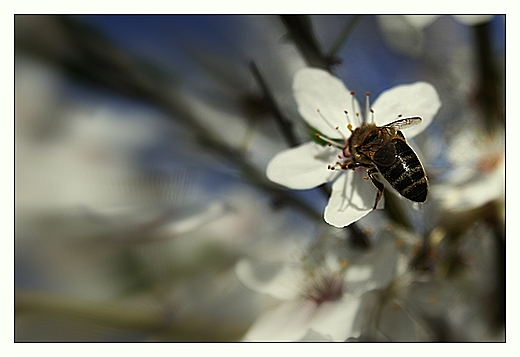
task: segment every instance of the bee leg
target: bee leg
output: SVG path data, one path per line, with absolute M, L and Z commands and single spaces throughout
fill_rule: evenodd
M 371 180 L 371 181 L 378 191 L 376 197 L 374 205 L 372 209 L 375 210 L 379 201 L 380 201 L 382 195 L 384 191 L 384 184 L 378 180 L 376 179 L 375 174 L 379 171 L 374 167 L 371 168 L 366 171 L 368 175 Z

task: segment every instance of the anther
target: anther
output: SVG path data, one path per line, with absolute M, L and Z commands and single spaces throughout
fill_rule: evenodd
M 348 125 L 352 124 L 351 123 L 348 111 L 346 110 L 344 110 L 344 112 L 347 118 Z

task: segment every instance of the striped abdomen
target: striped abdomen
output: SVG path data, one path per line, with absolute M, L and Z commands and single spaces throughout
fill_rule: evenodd
M 423 168 L 416 154 L 412 149 L 405 141 L 394 139 L 389 145 L 394 145 L 395 149 L 395 160 L 391 165 L 387 166 L 377 165 L 378 169 L 382 175 L 391 185 L 395 189 L 404 197 L 415 202 L 425 202 L 428 192 L 428 182 Z

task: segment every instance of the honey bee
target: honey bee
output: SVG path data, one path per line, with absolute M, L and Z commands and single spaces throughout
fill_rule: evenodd
M 425 202 L 428 192 L 428 181 L 423 167 L 418 157 L 406 140 L 401 130 L 420 123 L 423 119 L 419 117 L 409 117 L 399 119 L 386 125 L 379 127 L 374 124 L 362 123 L 360 127 L 353 130 L 351 135 L 347 140 L 343 153 L 347 160 L 340 165 L 344 169 L 355 169 L 359 167 L 365 167 L 369 178 L 378 191 L 373 208 L 375 210 L 384 190 L 384 184 L 376 178 L 376 174 L 380 173 L 392 187 L 404 197 L 415 202 Z

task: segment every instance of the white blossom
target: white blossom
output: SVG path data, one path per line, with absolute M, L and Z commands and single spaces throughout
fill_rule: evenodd
M 278 305 L 264 312 L 257 318 L 244 337 L 245 341 L 274 341 L 320 340 L 343 341 L 351 337 L 358 337 L 361 331 L 359 308 L 363 300 L 363 294 L 369 291 L 386 287 L 394 276 L 397 252 L 391 240 L 383 240 L 369 252 L 358 257 L 339 258 L 329 251 L 322 262 L 315 262 L 310 258 L 288 261 L 277 264 L 271 263 L 257 263 L 244 259 L 237 264 L 236 273 L 242 283 L 256 292 L 270 296 L 281 301 Z
M 331 169 L 343 156 L 342 144 L 323 147 L 315 142 L 308 142 L 296 147 L 281 151 L 272 158 L 267 167 L 267 177 L 272 181 L 292 189 L 310 189 L 328 182 L 332 182 L 332 193 L 324 214 L 325 221 L 333 226 L 340 227 L 346 226 L 360 219 L 372 210 L 376 194 L 376 190 L 370 182 L 364 179 L 366 172 L 362 169 L 346 172 Z M 355 98 L 340 80 L 323 70 L 312 68 L 306 68 L 297 72 L 293 84 L 293 89 L 299 112 L 308 125 L 317 130 L 326 137 L 333 140 L 342 140 L 345 144 L 350 132 L 347 125 L 351 124 L 353 129 L 361 125 L 362 121 L 359 104 Z M 433 86 L 424 82 L 400 85 L 383 92 L 374 103 L 370 119 L 380 127 L 395 120 L 400 116 L 422 116 L 422 124 L 405 130 L 406 137 L 410 138 L 418 134 L 427 127 L 441 106 L 441 102 Z M 367 101 L 367 112 L 371 109 Z
M 395 50 L 401 53 L 413 56 L 421 56 L 425 47 L 425 36 L 424 32 L 427 27 L 441 17 L 441 15 L 380 15 L 378 18 L 378 25 L 382 35 L 386 42 Z M 459 23 L 468 26 L 477 26 L 489 22 L 493 19 L 493 15 L 452 15 L 453 19 Z
M 505 148 L 503 136 L 490 137 L 473 129 L 457 135 L 448 149 L 448 159 L 451 165 L 448 179 L 440 184 L 432 185 L 431 194 L 440 202 L 444 209 L 451 211 L 464 211 L 479 207 L 491 201 L 503 198 L 505 193 Z

